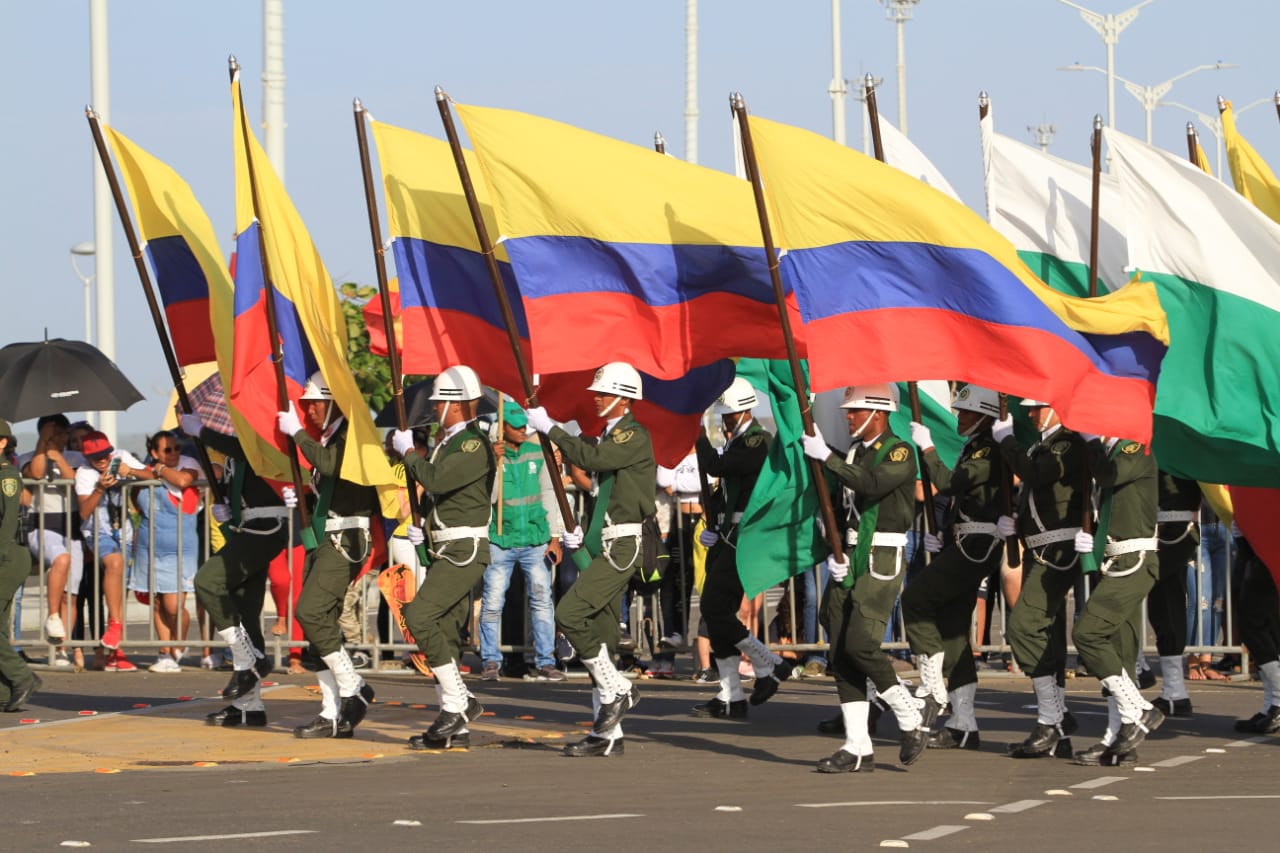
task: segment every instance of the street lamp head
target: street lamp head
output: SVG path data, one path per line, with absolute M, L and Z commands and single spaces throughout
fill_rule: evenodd
M 93 256 L 96 252 L 95 244 L 91 241 L 83 241 L 73 245 L 70 249 L 71 255 L 88 256 Z

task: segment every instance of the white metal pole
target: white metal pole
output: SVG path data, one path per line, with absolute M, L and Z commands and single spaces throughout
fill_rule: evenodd
M 1116 34 L 1104 34 L 1103 38 L 1106 44 L 1107 64 L 1107 94 L 1108 116 L 1108 127 L 1114 130 L 1116 126 L 1115 109 L 1115 83 L 1114 50 L 1116 42 Z
M 832 139 L 840 145 L 846 145 L 845 97 L 847 93 L 842 69 L 840 0 L 831 0 L 832 56 L 832 80 L 828 90 L 832 100 Z
M 685 124 L 685 158 L 688 163 L 698 163 L 698 126 L 697 81 L 698 76 L 697 59 L 697 0 L 686 0 L 686 21 L 685 25 L 686 45 L 685 106 L 684 114 Z
M 93 204 L 94 217 L 95 275 L 97 290 L 97 346 L 110 360 L 115 361 L 113 254 L 113 201 L 105 171 L 94 156 Z M 110 121 L 109 101 L 108 24 L 107 0 L 90 0 L 90 34 L 91 100 L 103 123 Z M 116 416 L 114 412 L 103 412 L 97 427 L 105 432 L 114 441 L 118 441 Z
M 263 0 L 263 119 L 264 145 L 267 156 L 282 183 L 285 179 L 285 97 L 284 38 L 284 0 Z
M 900 6 L 897 22 L 897 63 L 899 128 L 904 135 L 908 135 L 907 116 L 906 72 L 905 55 L 905 33 L 906 13 Z

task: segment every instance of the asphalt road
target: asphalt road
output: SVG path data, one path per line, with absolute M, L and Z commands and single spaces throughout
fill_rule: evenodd
M 897 765 L 894 726 L 886 720 L 877 739 L 877 770 L 872 774 L 822 775 L 812 765 L 841 742 L 815 733 L 814 724 L 836 710 L 829 679 L 790 683 L 746 723 L 692 719 L 687 709 L 710 692 L 689 682 L 643 681 L 641 703 L 627 719 L 626 753 L 619 757 L 570 760 L 559 755 L 559 744 L 577 737 L 590 713 L 586 682 L 555 684 L 506 681 L 471 685 L 493 715 L 475 727 L 480 745 L 467 752 L 409 753 L 399 744 L 428 723 L 433 713 L 408 704 L 433 701 L 433 689 L 422 679 L 372 675 L 380 699 L 354 742 L 298 741 L 287 730 L 315 714 L 315 700 L 294 686 L 268 699 L 272 725 L 256 732 L 201 727 L 225 674 L 186 672 L 178 675 L 45 673 L 47 687 L 25 712 L 0 719 L 0 787 L 7 817 L 5 849 L 26 850 L 89 845 L 97 849 L 296 850 L 416 847 L 457 850 L 739 850 L 864 849 L 893 845 L 929 850 L 1034 848 L 1038 852 L 1088 849 L 1273 850 L 1280 786 L 1278 738 L 1240 739 L 1230 721 L 1258 710 L 1258 684 L 1190 685 L 1197 716 L 1169 722 L 1140 748 L 1140 768 L 1084 768 L 1056 759 L 1021 761 L 1004 756 L 1007 743 L 1021 739 L 1032 724 L 1030 682 L 1020 678 L 984 678 L 978 696 L 983 748 L 980 752 L 931 751 L 908 770 Z M 36 775 L 4 776 L 5 761 L 21 762 L 24 740 L 38 735 L 55 741 L 70 759 L 136 738 L 151 766 L 112 773 L 34 771 Z M 1071 681 L 1068 701 L 1083 725 L 1075 746 L 1085 747 L 1101 733 L 1106 713 L 1094 680 Z M 195 766 L 189 742 L 172 755 L 172 738 L 157 734 L 161 718 L 207 748 L 213 766 Z M 292 760 L 218 760 L 249 739 Z M 278 680 L 303 686 L 315 679 L 299 676 Z

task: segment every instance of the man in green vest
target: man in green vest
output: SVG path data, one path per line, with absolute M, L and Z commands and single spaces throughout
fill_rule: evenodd
M 224 456 L 223 481 L 227 498 L 212 507 L 213 519 L 221 525 L 226 544 L 198 569 L 194 582 L 196 595 L 208 614 L 213 629 L 227 644 L 233 655 L 234 670 L 221 695 L 233 704 L 206 716 L 206 725 L 226 727 L 242 726 L 261 727 L 268 723 L 259 683 L 271 671 L 272 661 L 264 655 L 265 643 L 261 628 L 261 613 L 266 591 L 269 564 L 287 545 L 287 521 L 297 497 L 289 486 L 284 499 L 250 467 L 239 439 L 205 427 L 196 413 L 183 414 L 179 422 L 184 432 Z
M 487 433 L 475 419 L 482 388 L 473 368 L 455 364 L 434 378 L 431 395 L 440 430 L 429 458 L 415 452 L 412 432 L 396 430 L 392 435 L 393 448 L 404 457 L 406 471 L 413 483 L 421 485 L 425 493 L 422 519 L 414 519 L 406 534 L 415 546 L 427 543 L 431 559 L 424 581 L 413 600 L 403 610 L 404 619 L 436 679 L 440 711 L 425 733 L 409 738 L 410 749 L 468 748 L 470 723 L 478 719 L 484 708 L 468 689 L 459 669 L 461 630 L 470 616 L 470 592 L 477 586 L 488 563 L 492 491 L 496 474 L 496 458 Z
M 900 763 L 910 766 L 926 749 L 932 719 L 923 716 L 932 702 L 915 698 L 901 682 L 880 647 L 887 623 L 902 587 L 905 565 L 904 553 L 915 510 L 916 461 L 910 445 L 891 432 L 887 416 L 898 408 L 898 387 L 883 383 L 848 387 L 843 403 L 853 444 L 845 457 L 834 454 L 815 425 L 815 436 L 802 435 L 804 454 L 823 463 L 840 485 L 849 516 L 848 549 L 842 562 L 829 555 L 826 563 L 831 579 L 824 594 L 822 612 L 831 642 L 830 671 L 835 678 L 846 735 L 845 744 L 832 755 L 817 761 L 817 770 L 826 773 L 874 771 L 874 754 L 868 726 L 870 710 L 869 682 L 896 717 L 900 731 Z
M 304 561 L 303 586 L 295 609 L 296 618 L 312 651 L 324 665 L 317 673 L 322 695 L 322 712 L 309 724 L 294 728 L 298 738 L 349 738 L 365 716 L 375 693 L 355 670 L 338 624 L 348 587 L 371 552 L 371 517 L 378 506 L 376 489 L 340 478 L 348 434 L 348 424 L 319 370 L 310 377 L 300 398 L 305 418 L 321 432 L 320 440 L 313 439 L 303 428 L 292 404 L 277 416 L 279 430 L 292 438 L 312 468 L 312 488 L 318 496 L 313 513 L 313 528 L 317 542 Z
M 1085 443 L 1079 434 L 1065 428 L 1055 410 L 1047 402 L 1023 398 L 1022 403 L 1039 434 L 1037 442 L 1025 450 L 1013 434 L 1012 416 L 997 421 L 991 430 L 1004 459 L 1022 482 L 1016 520 L 1002 515 L 997 523 L 1004 538 L 1019 534 L 1024 544 L 1024 578 L 1019 598 L 1010 613 L 1006 632 L 1017 664 L 1031 677 L 1038 708 L 1037 722 L 1030 736 L 1009 750 L 1013 758 L 1032 758 L 1059 754 L 1070 756 L 1069 736 L 1078 726 L 1066 709 L 1063 679 L 1067 650 L 1065 600 L 1082 573 L 1074 545 L 1075 535 L 1082 530 L 1082 520 L 1091 487 L 1087 468 Z
M 999 536 L 996 523 L 1000 514 L 1001 466 L 990 428 L 1001 412 L 998 393 L 972 384 L 958 387 L 953 401 L 959 433 L 967 438 L 954 468 L 949 468 L 937 454 L 929 428 L 912 420 L 910 432 L 937 492 L 952 498 L 946 522 L 939 534 L 924 533 L 925 550 L 935 555 L 904 590 L 901 601 L 907 637 L 917 657 L 920 680 L 917 697 L 930 696 L 939 708 L 950 704 L 951 713 L 946 726 L 932 735 L 929 748 L 978 750 L 980 744 L 974 706 L 977 678 L 969 637 L 979 585 L 1001 566 L 1003 539 Z
M 1089 468 L 1100 492 L 1097 529 L 1094 534 L 1081 530 L 1075 537 L 1075 548 L 1091 565 L 1099 565 L 1102 577 L 1073 628 L 1073 639 L 1087 671 L 1097 677 L 1105 690 L 1108 706 L 1108 724 L 1100 743 L 1075 754 L 1075 764 L 1108 766 L 1137 764 L 1136 748 L 1146 736 L 1164 722 L 1164 714 L 1143 697 L 1135 681 L 1135 663 L 1141 647 L 1142 605 L 1159 576 L 1157 526 L 1159 474 L 1155 459 L 1140 442 L 1082 434 L 1089 457 Z
M 738 616 L 744 592 L 737 566 L 736 549 L 742 515 L 769 450 L 770 435 L 751 415 L 758 401 L 754 389 L 745 378 L 737 376 L 715 404 L 728 440 L 718 453 L 705 435 L 699 435 L 695 446 L 700 470 L 720 480 L 717 490 L 719 513 L 700 536 L 700 543 L 708 548 L 705 579 L 700 600 L 701 613 L 706 622 L 713 657 L 719 676 L 718 696 L 693 708 L 693 716 L 738 719 L 747 718 L 748 705 L 741 683 L 739 657 L 743 652 L 751 659 L 756 678 L 750 703 L 760 705 L 774 694 L 790 669 L 746 628 Z
M 579 528 L 563 533 L 562 540 L 568 551 L 584 546 L 592 559 L 556 608 L 557 623 L 593 679 L 594 726 L 591 733 L 583 740 L 565 747 L 564 753 L 571 757 L 620 755 L 624 749 L 621 720 L 639 702 L 638 690 L 616 669 L 613 659 L 619 640 L 619 603 L 641 561 L 642 522 L 655 514 L 656 461 L 649 432 L 631 415 L 631 402 L 642 399 L 642 379 L 633 366 L 623 362 L 611 362 L 598 370 L 587 390 L 593 392 L 596 414 L 607 422 L 597 444 L 571 435 L 553 421 L 541 406 L 528 411 L 529 424 L 560 447 L 564 460 L 592 474 L 595 499 L 587 532 Z
M 22 483 L 19 469 L 15 466 L 16 440 L 8 421 L 0 418 L 0 703 L 4 712 L 18 712 L 32 694 L 42 686 L 42 680 L 33 673 L 25 661 L 13 648 L 10 635 L 13 602 L 16 592 L 24 584 L 32 565 L 27 550 L 18 540 L 21 506 Z

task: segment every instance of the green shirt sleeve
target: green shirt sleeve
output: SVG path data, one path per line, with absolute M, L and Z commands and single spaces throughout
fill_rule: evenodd
M 341 467 L 346 428 L 344 425 L 334 436 L 330 444 L 326 446 L 311 437 L 304 429 L 293 435 L 296 444 L 315 472 L 324 477 L 339 477 Z
M 1100 440 L 1094 439 L 1086 444 L 1091 474 L 1099 487 L 1106 488 L 1120 486 L 1148 476 L 1151 465 L 1144 452 L 1143 445 L 1139 442 L 1120 439 L 1114 453 L 1110 452 Z
M 879 464 L 874 464 L 874 453 L 867 452 L 850 464 L 840 455 L 833 453 L 824 464 L 827 469 L 834 473 L 840 483 L 866 500 L 874 501 L 890 494 L 905 483 L 915 481 L 917 466 L 911 448 L 904 442 L 899 442 Z
M 594 446 L 581 438 L 571 435 L 556 425 L 547 436 L 561 448 L 564 459 L 573 464 L 588 471 L 597 472 L 615 471 L 642 462 L 652 453 L 649 442 L 645 441 L 628 441 L 620 443 L 611 439 Z

